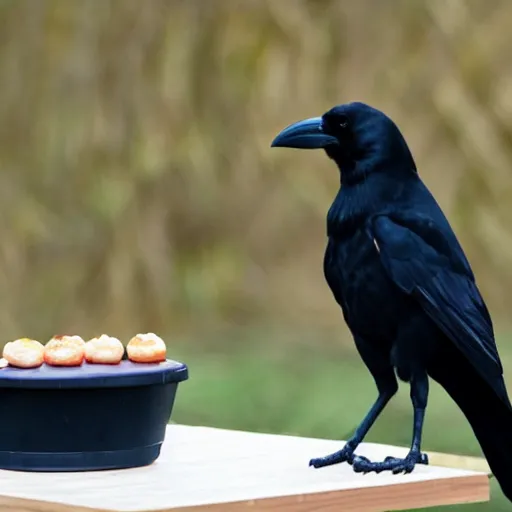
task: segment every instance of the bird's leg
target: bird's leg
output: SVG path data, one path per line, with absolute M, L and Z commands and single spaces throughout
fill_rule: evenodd
M 413 437 L 410 451 L 404 459 L 388 457 L 382 462 L 371 462 L 364 458 L 359 457 L 355 457 L 353 463 L 354 471 L 363 473 L 374 472 L 391 471 L 396 474 L 401 472 L 408 473 L 412 472 L 416 464 L 428 464 L 428 458 L 426 454 L 421 453 L 421 442 L 424 419 L 428 396 L 429 387 L 428 378 L 426 374 L 415 375 L 411 380 L 411 398 L 414 410 L 413 429 Z
M 380 377 L 376 376 L 375 378 L 379 392 L 377 399 L 365 417 L 357 428 L 354 434 L 346 443 L 342 449 L 327 456 L 311 459 L 308 465 L 318 468 L 332 465 L 343 462 L 348 462 L 352 464 L 354 457 L 354 452 L 357 447 L 362 441 L 386 405 L 396 392 L 398 387 L 393 373 L 387 373 Z

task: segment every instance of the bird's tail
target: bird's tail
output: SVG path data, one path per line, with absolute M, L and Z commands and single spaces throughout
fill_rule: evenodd
M 462 361 L 455 367 L 448 368 L 444 371 L 438 368 L 431 376 L 440 383 L 460 408 L 470 424 L 494 476 L 498 482 L 505 496 L 512 502 L 512 410 L 477 373 L 465 358 L 461 357 Z

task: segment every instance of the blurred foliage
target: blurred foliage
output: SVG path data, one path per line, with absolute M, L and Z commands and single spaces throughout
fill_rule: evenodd
M 382 108 L 396 120 L 408 138 L 423 177 L 446 210 L 471 259 L 483 291 L 496 315 L 505 313 L 511 294 L 512 108 L 509 22 L 512 6 L 508 0 L 454 1 L 220 0 L 216 1 L 130 0 L 3 0 L 0 4 L 0 148 L 1 290 L 0 319 L 7 338 L 27 333 L 46 337 L 56 329 L 93 332 L 99 328 L 125 335 L 147 328 L 169 333 L 200 326 L 277 322 L 292 325 L 339 324 L 341 316 L 324 283 L 321 264 L 325 241 L 325 215 L 339 183 L 336 170 L 320 153 L 268 149 L 273 136 L 285 125 L 304 116 L 320 114 L 334 104 L 358 99 Z
M 269 149 L 273 136 L 286 125 L 305 116 L 318 115 L 336 104 L 360 99 L 383 110 L 396 120 L 409 142 L 422 175 L 448 215 L 468 255 L 497 324 L 505 330 L 512 293 L 512 64 L 510 58 L 512 3 L 508 0 L 180 0 L 0 0 L 0 289 L 0 319 L 5 340 L 28 335 L 45 341 L 56 332 L 77 332 L 87 337 L 105 331 L 124 340 L 136 332 L 156 330 L 170 341 L 181 336 L 201 341 L 183 353 L 196 365 L 190 384 L 190 404 L 205 401 L 205 410 L 184 418 L 237 426 L 244 398 L 220 383 L 209 392 L 223 394 L 226 408 L 209 415 L 205 398 L 197 391 L 213 371 L 227 371 L 229 365 L 208 368 L 207 350 L 222 354 L 222 333 L 237 326 L 253 332 L 260 325 L 273 325 L 316 341 L 322 329 L 334 329 L 329 342 L 350 338 L 322 275 L 326 213 L 340 181 L 330 162 L 319 153 Z M 285 410 L 264 406 L 270 398 L 295 396 L 299 405 L 306 386 L 288 366 L 286 393 L 280 390 L 278 376 L 257 407 L 265 416 L 246 414 L 242 427 L 287 430 Z M 267 356 L 253 356 L 250 347 L 260 341 L 239 336 L 241 364 L 230 351 L 224 361 L 233 361 L 232 384 L 238 390 L 259 386 L 259 367 Z M 335 406 L 338 397 L 329 379 L 350 379 L 346 364 L 332 364 L 309 381 L 311 392 Z M 300 434 L 344 436 L 343 429 L 323 430 L 331 417 L 307 415 L 294 424 Z M 275 343 L 294 365 L 297 357 L 276 337 Z M 328 355 L 319 351 L 317 369 L 324 368 Z M 363 400 L 356 413 L 345 416 L 354 423 L 363 412 Z M 369 379 L 363 368 L 354 374 L 354 379 Z M 331 408 L 333 418 L 351 410 Z M 342 349 L 354 355 L 351 343 Z

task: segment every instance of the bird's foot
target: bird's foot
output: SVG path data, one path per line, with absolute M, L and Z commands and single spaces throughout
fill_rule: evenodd
M 353 464 L 353 468 L 355 472 L 367 473 L 374 472 L 379 473 L 385 471 L 390 471 L 394 474 L 403 473 L 411 473 L 414 469 L 416 464 L 421 464 L 428 465 L 429 462 L 427 454 L 418 452 L 409 452 L 409 454 L 403 459 L 392 457 L 386 457 L 383 462 L 372 462 L 367 458 L 360 456 L 354 457 Z
M 324 467 L 344 462 L 348 462 L 352 464 L 354 457 L 354 447 L 348 443 L 342 448 L 342 449 L 338 451 L 323 457 L 316 458 L 310 459 L 309 465 L 318 468 Z

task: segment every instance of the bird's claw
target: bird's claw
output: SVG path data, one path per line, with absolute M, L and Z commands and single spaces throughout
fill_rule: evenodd
M 372 472 L 379 473 L 386 471 L 390 471 L 394 474 L 403 473 L 412 473 L 416 464 L 421 464 L 428 465 L 428 454 L 416 452 L 410 452 L 405 458 L 387 457 L 381 462 L 372 462 L 366 457 L 354 454 L 354 447 L 346 443 L 343 449 L 323 457 L 310 459 L 309 465 L 318 468 L 324 467 L 344 462 L 347 462 L 352 465 L 355 472 L 364 474 Z
M 342 449 L 338 451 L 323 457 L 316 458 L 310 459 L 309 465 L 318 468 L 324 467 L 344 462 L 352 463 L 354 459 L 354 449 L 350 445 L 346 444 Z
M 428 465 L 428 458 L 427 454 L 416 452 L 411 452 L 403 459 L 392 457 L 386 457 L 383 462 L 372 462 L 365 458 L 360 456 L 355 456 L 353 463 L 353 468 L 355 472 L 367 474 L 371 472 L 379 473 L 385 471 L 390 471 L 394 474 L 403 473 L 411 473 L 414 469 L 416 464 L 421 464 Z
M 353 463 L 353 468 L 354 472 L 366 474 L 372 472 L 379 473 L 383 471 L 388 469 L 389 462 L 372 462 L 365 457 L 359 456 L 355 456 Z
M 419 458 L 416 463 L 421 464 L 428 465 L 429 463 L 428 455 L 425 453 L 419 453 Z M 394 457 L 389 456 L 384 459 L 384 462 L 388 462 L 399 461 L 405 460 L 406 459 L 401 459 Z

